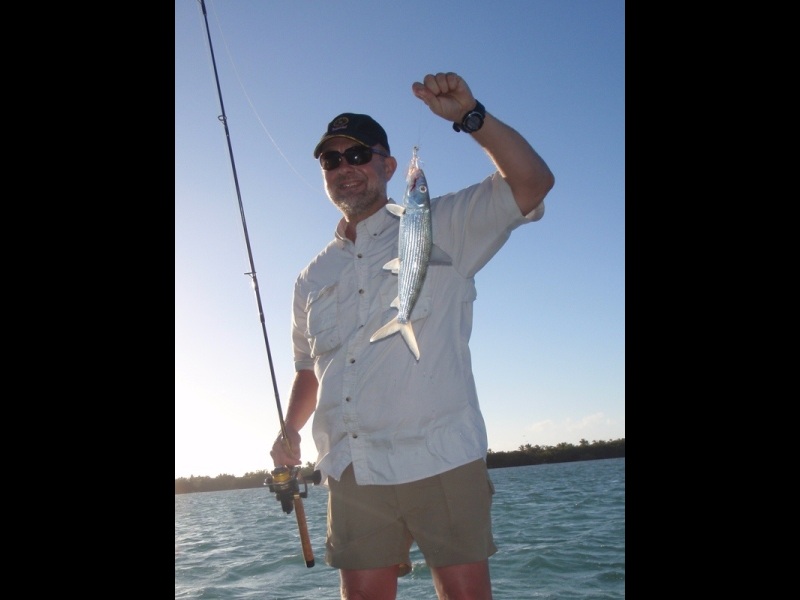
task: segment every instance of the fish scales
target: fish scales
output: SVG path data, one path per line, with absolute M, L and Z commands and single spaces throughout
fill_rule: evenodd
M 432 246 L 430 208 L 429 202 L 426 206 L 422 206 L 418 209 L 407 209 L 401 220 L 400 229 L 400 240 L 404 240 L 399 246 L 400 267 L 398 275 L 398 299 L 399 305 L 397 319 L 401 324 L 407 322 L 418 297 L 427 272 L 428 263 Z M 424 185 L 424 175 L 422 179 Z
M 432 236 L 430 197 L 426 177 L 420 166 L 416 146 L 406 176 L 406 187 L 402 204 L 387 204 L 385 208 L 400 218 L 398 245 L 398 257 L 387 263 L 383 268 L 391 271 L 398 276 L 398 294 L 390 306 L 398 310 L 396 317 L 377 330 L 369 340 L 373 342 L 399 332 L 418 361 L 420 357 L 420 352 L 410 320 L 411 313 L 418 298 L 426 275 L 433 245 Z

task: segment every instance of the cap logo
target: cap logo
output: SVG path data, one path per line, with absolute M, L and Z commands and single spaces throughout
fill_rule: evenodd
M 342 116 L 333 121 L 331 124 L 330 132 L 342 128 L 346 128 L 349 122 L 349 118 L 345 116 Z

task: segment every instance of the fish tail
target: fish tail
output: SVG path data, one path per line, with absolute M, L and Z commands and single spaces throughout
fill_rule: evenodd
M 373 342 L 385 338 L 395 333 L 399 332 L 405 341 L 407 345 L 418 361 L 420 357 L 420 353 L 411 322 L 401 323 L 395 318 L 390 321 L 375 332 L 368 341 Z

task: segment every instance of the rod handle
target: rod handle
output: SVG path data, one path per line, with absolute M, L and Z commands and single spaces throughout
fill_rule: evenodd
M 313 567 L 315 563 L 313 551 L 310 541 L 303 503 L 299 493 L 293 494 L 294 502 L 294 507 L 300 535 L 304 558 L 308 568 Z

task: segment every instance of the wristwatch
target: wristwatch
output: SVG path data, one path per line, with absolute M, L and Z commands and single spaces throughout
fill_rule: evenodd
M 457 132 L 464 131 L 468 133 L 473 133 L 479 130 L 483 126 L 485 117 L 485 107 L 480 102 L 476 100 L 476 104 L 474 108 L 463 116 L 461 123 L 453 123 L 453 129 Z

